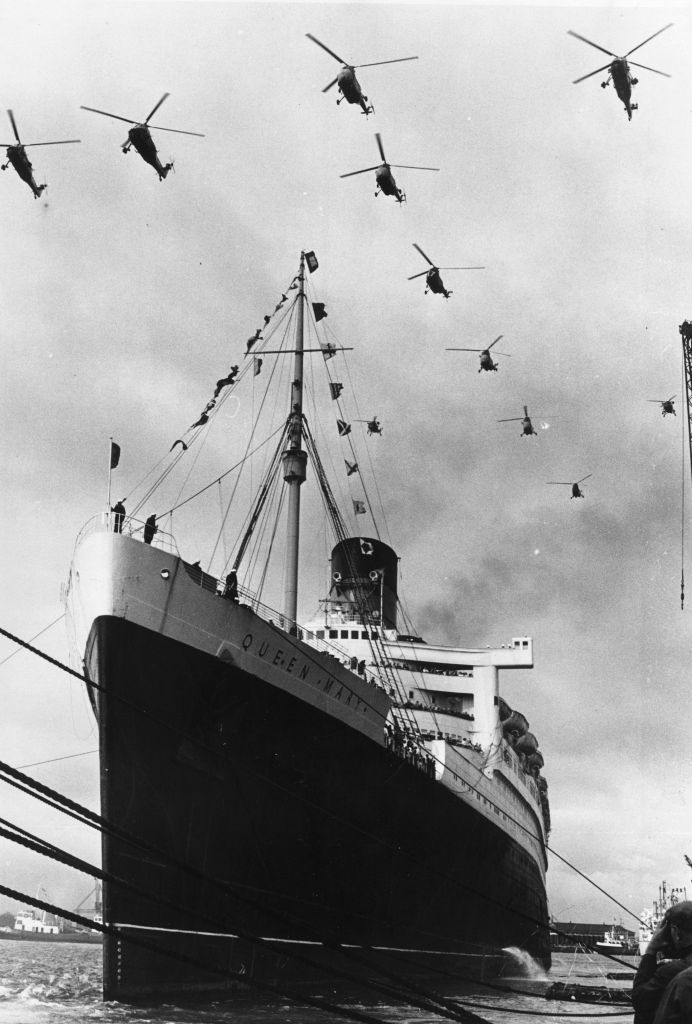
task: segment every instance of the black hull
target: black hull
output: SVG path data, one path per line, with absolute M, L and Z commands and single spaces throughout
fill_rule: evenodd
M 103 836 L 103 869 L 137 887 L 137 894 L 113 883 L 104 885 L 104 921 L 129 928 L 138 941 L 176 953 L 178 960 L 106 935 L 104 943 L 104 998 L 131 1001 L 211 994 L 261 982 L 293 990 L 297 985 L 350 989 L 380 966 L 441 988 L 474 974 L 497 974 L 503 964 L 502 947 L 519 946 L 549 965 L 549 932 L 545 890 L 538 864 L 509 835 L 441 785 L 342 722 L 238 668 L 121 619 L 103 617 L 94 623 L 85 658 L 88 674 L 106 693 L 92 689 L 100 728 L 102 813 L 107 820 L 141 839 L 150 849 L 140 851 L 118 838 Z M 320 940 L 367 948 L 347 956 L 318 944 Z M 249 941 L 256 936 L 275 940 L 269 947 Z M 189 874 L 176 861 L 193 867 Z

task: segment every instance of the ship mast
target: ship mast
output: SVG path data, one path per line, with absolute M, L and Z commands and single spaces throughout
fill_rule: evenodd
M 291 410 L 288 434 L 288 445 L 282 456 L 285 480 L 288 488 L 287 543 L 284 609 L 286 616 L 293 625 L 297 619 L 299 536 L 300 528 L 300 488 L 306 477 L 307 453 L 302 450 L 302 397 L 303 385 L 305 253 L 301 252 L 300 269 L 298 277 L 296 346 L 294 356 L 294 375 L 291 387 Z

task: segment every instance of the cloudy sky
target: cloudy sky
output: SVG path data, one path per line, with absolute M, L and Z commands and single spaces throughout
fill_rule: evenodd
M 375 471 L 379 529 L 401 556 L 401 593 L 414 627 L 431 640 L 470 645 L 501 644 L 522 633 L 535 637 L 535 669 L 503 676 L 503 695 L 528 717 L 545 757 L 553 817 L 552 847 L 636 913 L 651 902 L 661 882 L 688 884 L 683 855 L 692 852 L 687 684 L 692 604 L 680 611 L 683 522 L 689 550 L 689 459 L 683 444 L 680 322 L 692 317 L 689 176 L 692 128 L 692 16 L 681 6 L 467 6 L 462 4 L 122 3 L 17 4 L 0 1 L 0 93 L 25 143 L 80 138 L 81 144 L 31 149 L 37 181 L 49 186 L 38 201 L 11 168 L 0 176 L 2 466 L 0 627 L 36 643 L 62 662 L 70 656 L 60 597 L 78 531 L 105 504 L 109 436 L 123 446 L 112 497 L 140 500 L 142 482 L 194 420 L 296 273 L 301 249 L 315 249 L 321 266 L 309 283 L 337 343 L 354 348 L 333 375 L 347 384 L 343 399 L 353 418 L 378 416 L 385 432 L 376 439 L 353 427 L 363 464 Z M 18 766 L 61 758 L 30 773 L 91 807 L 98 807 L 96 730 L 81 686 L 3 639 L 0 645 L 0 758 Z M 199 452 L 143 511 L 159 512 L 233 464 L 260 385 L 248 377 L 245 405 L 226 404 Z M 6 884 L 74 906 L 91 888 L 88 881 L 0 844 L 0 876 Z M 634 921 L 553 857 L 549 873 L 550 908 L 557 919 Z M 608 57 L 567 34 L 570 28 L 615 53 L 625 53 L 671 21 L 675 25 L 633 56 L 673 77 L 640 70 L 632 123 L 603 74 L 572 85 Z M 81 104 L 142 120 L 166 91 L 170 96 L 152 123 L 205 134 L 204 139 L 155 132 L 161 156 L 176 166 L 164 183 L 135 153 L 121 155 L 127 124 L 80 110 Z M 180 513 L 173 526 L 182 555 L 221 571 L 216 543 L 225 493 L 211 490 L 208 503 Z M 98 858 L 98 839 L 2 789 L 2 815 L 89 858 Z M 360 70 L 359 78 L 376 111 L 370 118 L 322 90 L 340 66 L 305 36 L 308 31 L 354 65 L 417 55 L 419 60 Z M 312 615 L 327 579 L 318 500 L 306 485 L 303 497 L 309 524 L 301 615 Z M 374 195 L 374 172 L 343 179 L 340 174 L 377 164 L 376 131 L 391 163 L 440 167 L 440 171 L 394 170 L 408 203 Z M 426 295 L 415 242 L 440 266 L 486 266 L 484 271 L 442 273 L 453 297 Z M 451 346 L 482 347 L 503 333 L 499 373 L 479 374 L 474 354 L 445 352 Z M 313 430 L 337 445 L 330 466 L 342 464 L 329 400 L 318 410 L 316 382 Z M 583 502 L 547 482 L 587 476 Z M 524 439 L 515 421 L 527 404 L 539 436 Z M 651 400 L 677 395 L 678 415 L 664 418 Z M 241 523 L 230 516 L 228 545 Z

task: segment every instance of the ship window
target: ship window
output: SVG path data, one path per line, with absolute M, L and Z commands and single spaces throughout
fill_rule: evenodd
M 316 633 L 316 637 L 320 639 L 324 639 L 325 635 L 325 631 L 323 630 L 317 630 Z
M 341 639 L 348 639 L 349 637 L 349 631 L 347 630 L 341 630 Z
M 362 630 L 360 635 L 361 639 L 365 639 L 366 640 L 368 639 L 368 635 L 367 631 Z
M 329 631 L 329 638 L 332 639 L 338 638 L 338 631 L 333 629 Z
M 412 700 L 414 699 L 414 691 L 410 690 L 412 691 L 409 691 L 409 699 Z
M 357 630 L 351 630 L 351 638 L 357 640 L 359 637 L 359 631 Z

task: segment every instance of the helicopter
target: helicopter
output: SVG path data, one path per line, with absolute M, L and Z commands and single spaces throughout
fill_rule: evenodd
M 173 162 L 162 165 L 158 157 L 157 150 L 150 133 L 150 128 L 203 137 L 201 133 L 149 126 L 150 119 L 168 97 L 170 93 L 165 93 L 144 121 L 138 122 L 91 107 L 81 106 L 81 109 L 111 117 L 125 122 L 135 126 L 128 131 L 128 139 L 122 146 L 122 152 L 126 155 L 133 146 L 141 157 L 156 170 L 160 180 L 164 180 L 173 166 Z
M 661 405 L 662 417 L 671 414 L 676 415 L 674 404 L 675 395 L 666 400 L 646 400 L 650 402 L 655 402 Z
M 382 428 L 380 423 L 376 417 L 374 417 L 370 420 L 356 420 L 356 422 L 363 422 L 367 424 L 367 432 L 369 436 L 375 434 L 382 435 Z
M 614 58 L 610 63 L 574 81 L 573 84 L 577 84 L 586 79 L 604 70 L 608 69 L 609 74 L 607 80 L 601 83 L 601 88 L 606 88 L 612 79 L 618 97 L 623 103 L 630 122 L 632 117 L 632 111 L 638 109 L 638 104 L 631 104 L 632 88 L 638 83 L 638 79 L 631 76 L 627 59 L 631 54 L 670 27 L 674 23 L 670 23 L 627 52 L 623 57 L 619 57 L 615 54 L 589 40 L 575 32 L 568 30 L 569 34 Z M 668 74 L 632 61 L 635 66 L 668 77 L 672 77 Z
M 12 110 L 7 111 L 16 141 L 16 144 L 7 143 L 2 145 L 6 146 L 7 163 L 0 165 L 3 171 L 11 164 L 21 179 L 27 183 L 33 192 L 34 198 L 38 198 L 46 188 L 47 184 L 37 185 L 33 175 L 33 167 L 24 150 L 29 146 L 78 143 L 82 140 L 62 140 L 54 142 L 27 144 L 22 144 L 19 137 L 14 116 Z
M 500 335 L 486 348 L 482 350 L 474 348 L 447 348 L 446 351 L 457 351 L 480 352 L 480 366 L 478 372 L 484 371 L 497 371 L 499 365 L 494 362 L 490 354 L 490 350 L 504 335 Z M 497 353 L 501 355 L 510 357 L 507 354 Z
M 364 114 L 374 113 L 374 107 L 368 104 L 368 97 L 364 95 L 355 75 L 355 68 L 366 67 L 418 59 L 417 56 L 352 66 L 346 62 L 315 37 L 307 32 L 306 36 L 328 53 L 343 65 L 336 78 L 321 91 L 326 92 L 337 83 L 341 96 L 336 102 L 338 106 L 345 99 L 352 104 L 359 104 Z
M 434 265 L 417 243 L 412 243 L 414 248 L 419 252 L 430 265 L 430 270 L 420 272 L 409 277 L 408 280 L 412 280 L 426 274 L 426 284 L 425 295 L 430 291 L 437 294 L 442 294 L 445 298 L 449 298 L 453 291 L 445 289 L 439 273 L 440 269 L 449 270 L 466 270 L 485 269 L 485 267 L 447 267 L 441 268 Z
M 537 436 L 537 433 L 534 429 L 526 407 L 528 406 L 524 405 L 524 416 L 498 420 L 497 422 L 508 422 L 521 420 L 522 424 L 522 436 Z
M 592 476 L 594 474 L 589 474 L 575 483 L 560 481 L 549 481 L 548 484 L 553 485 L 566 485 L 571 487 L 572 491 L 570 500 L 574 498 L 583 498 L 584 496 L 579 486 L 585 480 Z
M 439 168 L 423 167 L 413 167 L 409 165 L 390 165 L 386 160 L 380 134 L 376 132 L 375 136 L 383 163 L 357 171 L 339 175 L 343 178 L 373 170 L 376 170 L 376 182 L 378 189 L 375 193 L 376 198 L 380 191 L 387 195 L 394 196 L 399 203 L 406 201 L 406 196 L 397 186 L 390 169 L 391 166 L 413 169 L 422 169 L 434 171 L 439 171 Z

